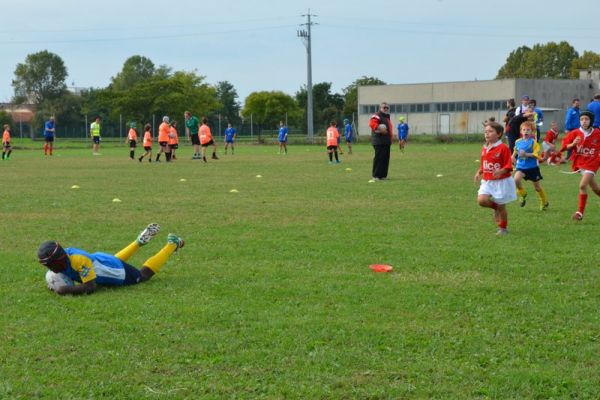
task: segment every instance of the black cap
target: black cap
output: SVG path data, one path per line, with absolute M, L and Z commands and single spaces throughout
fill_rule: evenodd
M 585 110 L 580 113 L 580 119 L 582 115 L 583 116 L 587 116 L 590 120 L 590 127 L 593 126 L 594 120 L 594 113 L 588 110 Z
M 66 252 L 58 242 L 54 241 L 47 241 L 42 243 L 38 249 L 38 259 L 40 263 L 48 267 L 58 266 L 62 266 L 67 256 Z

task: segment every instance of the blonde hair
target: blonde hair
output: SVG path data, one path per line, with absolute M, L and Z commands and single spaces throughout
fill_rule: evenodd
M 524 121 L 520 126 L 519 130 L 520 130 L 525 126 L 529 126 L 532 131 L 536 131 L 537 129 L 535 123 L 532 121 Z

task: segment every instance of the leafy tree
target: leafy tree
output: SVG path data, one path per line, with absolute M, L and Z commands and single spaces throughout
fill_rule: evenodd
M 45 121 L 51 116 L 55 116 L 57 123 L 57 134 L 61 135 L 65 133 L 60 130 L 66 127 L 71 127 L 71 134 L 77 136 L 85 132 L 85 127 L 82 121 L 82 107 L 84 100 L 81 96 L 65 91 L 63 95 L 56 99 L 50 100 L 46 100 L 39 104 L 33 122 L 33 129 L 36 133 L 42 131 Z M 73 132 L 74 129 L 78 129 L 78 132 Z
M 252 93 L 246 98 L 242 113 L 245 119 L 250 120 L 251 115 L 254 122 L 264 128 L 276 128 L 281 120 L 284 120 L 287 112 L 288 124 L 297 124 L 300 120 L 302 116 L 302 111 L 294 98 L 280 91 L 261 91 Z
M 559 42 L 561 43 L 550 42 L 546 44 L 536 44 L 531 49 L 526 46 L 522 46 L 510 53 L 505 64 L 499 69 L 496 79 L 519 78 L 539 79 L 541 78 L 568 79 L 571 75 L 572 64 L 579 56 L 576 50 L 566 41 Z
M 375 77 L 362 76 L 362 77 L 356 80 L 347 87 L 343 89 L 345 104 L 344 102 L 343 115 L 347 117 L 358 111 L 358 86 L 375 85 L 385 85 L 385 82 Z
M 57 55 L 45 50 L 40 52 L 28 55 L 24 63 L 17 64 L 15 71 L 15 79 L 11 82 L 14 89 L 14 101 L 20 103 L 29 101 L 35 104 L 40 104 L 47 100 L 53 100 L 64 94 L 66 90 L 66 86 L 65 82 L 68 75 L 67 70 L 62 59 Z
M 112 78 L 112 88 L 115 90 L 126 90 L 130 89 L 138 83 L 150 78 L 155 74 L 155 66 L 151 60 L 142 56 L 136 55 L 128 58 L 125 62 L 121 71 L 116 76 Z
M 331 82 L 321 82 L 313 86 L 313 97 L 314 115 L 315 127 L 317 131 L 326 129 L 332 119 L 337 121 L 341 119 L 344 106 L 344 97 L 340 94 L 331 94 Z M 296 100 L 305 113 L 307 108 L 307 90 L 305 85 L 295 95 Z M 306 117 L 303 120 L 303 128 L 306 128 Z
M 15 129 L 14 122 L 12 116 L 8 112 L 1 110 L 0 111 L 0 130 L 6 124 L 11 125 L 11 129 L 14 133 L 14 127 Z
M 109 118 L 116 119 L 121 114 L 126 120 L 141 121 L 151 121 L 153 114 L 159 118 L 167 114 L 173 119 L 182 119 L 185 110 L 196 111 L 201 111 L 203 115 L 213 114 L 221 107 L 217 99 L 215 88 L 204 82 L 204 77 L 197 75 L 193 72 L 183 72 L 179 71 L 167 77 L 156 75 L 136 85 L 132 89 L 122 93 L 115 97 L 105 96 L 106 105 L 112 104 L 112 110 Z
M 526 46 L 522 46 L 514 50 L 510 53 L 504 65 L 500 69 L 497 74 L 496 79 L 506 79 L 519 77 L 520 72 L 523 67 L 526 63 L 527 55 L 531 52 L 531 48 Z
M 579 70 L 588 69 L 600 69 L 600 54 L 596 53 L 592 51 L 586 51 L 578 58 L 573 61 L 571 67 L 571 78 L 575 79 L 579 78 Z
M 221 105 L 218 111 L 225 120 L 234 124 L 239 123 L 240 119 L 239 114 L 241 107 L 237 100 L 238 96 L 237 91 L 231 83 L 227 81 L 221 81 L 216 84 L 216 93 L 217 99 Z

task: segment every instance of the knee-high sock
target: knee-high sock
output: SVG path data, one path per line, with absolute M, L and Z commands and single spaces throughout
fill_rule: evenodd
M 121 250 L 116 254 L 115 255 L 116 257 L 123 261 L 128 261 L 129 258 L 139 250 L 140 246 L 137 242 L 137 240 L 136 240 Z
M 527 190 L 524 188 L 517 188 L 517 194 L 522 197 L 525 197 L 527 194 Z
M 154 273 L 158 273 L 162 267 L 166 262 L 172 253 L 177 249 L 177 245 L 173 243 L 169 243 L 163 247 L 158 253 L 150 258 L 144 262 L 143 266 L 147 267 L 153 271 Z
M 548 202 L 547 197 L 547 195 L 544 189 L 542 187 L 539 192 L 537 192 L 538 197 L 542 205 L 544 205 Z
M 578 207 L 578 211 L 583 214 L 586 206 L 588 195 L 586 194 L 581 194 L 580 192 L 579 196 Z

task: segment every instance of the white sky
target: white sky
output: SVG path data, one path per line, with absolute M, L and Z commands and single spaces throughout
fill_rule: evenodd
M 176 70 L 196 71 L 212 84 L 225 80 L 233 83 L 242 101 L 252 91 L 281 90 L 292 95 L 306 82 L 306 50 L 296 34 L 309 8 L 318 24 L 312 28 L 313 83 L 331 82 L 336 93 L 362 75 L 373 76 L 390 83 L 407 83 L 493 79 L 511 51 L 522 45 L 567 40 L 580 54 L 585 50 L 600 52 L 597 12 L 590 9 L 592 3 L 573 4 L 560 0 L 531 2 L 508 0 L 502 2 L 479 0 L 382 0 L 373 2 L 352 0 L 291 1 L 239 0 L 209 1 L 193 0 L 173 0 L 169 2 L 152 0 L 105 0 L 93 3 L 79 0 L 0 0 L 3 20 L 0 30 L 0 101 L 7 101 L 14 95 L 11 83 L 16 65 L 24 61 L 28 54 L 47 49 L 61 56 L 68 70 L 68 85 L 83 87 L 106 87 L 127 58 L 136 54 L 150 58 L 157 66 L 164 64 Z

